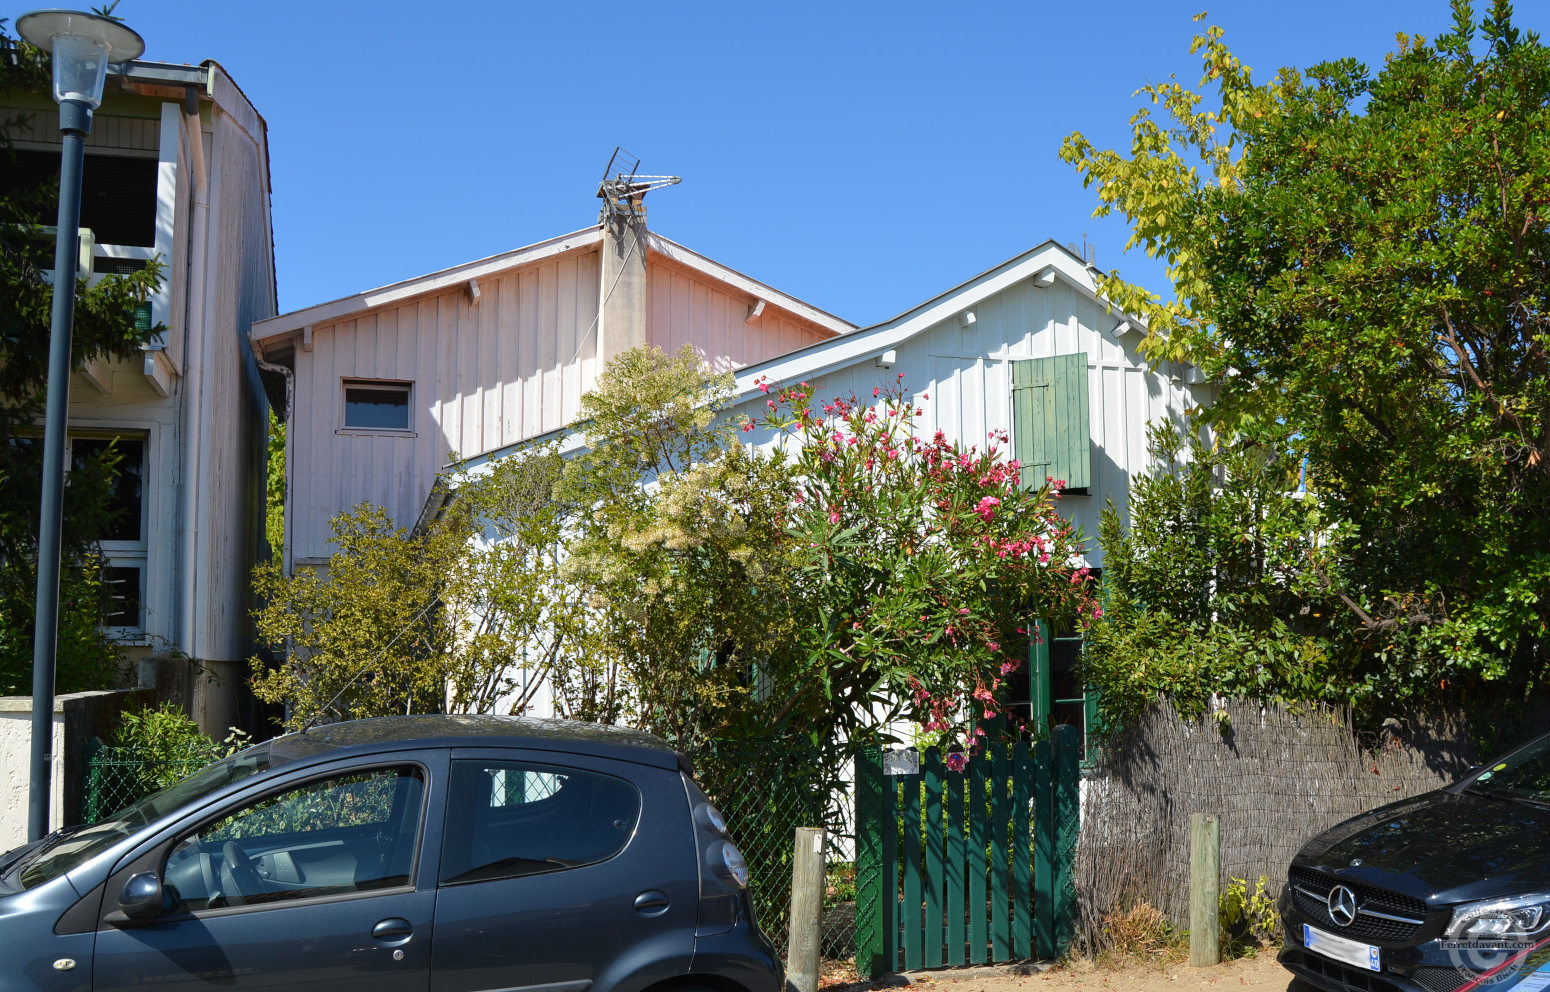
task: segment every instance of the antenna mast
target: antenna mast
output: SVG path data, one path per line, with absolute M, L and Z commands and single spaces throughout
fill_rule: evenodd
M 649 191 L 681 183 L 681 177 L 671 176 L 643 175 L 638 173 L 639 160 L 620 147 L 615 147 L 597 191 L 597 197 L 605 201 L 598 220 L 612 224 L 628 223 L 644 215 L 643 198 Z

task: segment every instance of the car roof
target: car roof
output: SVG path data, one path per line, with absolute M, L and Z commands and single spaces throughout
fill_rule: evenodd
M 394 747 L 507 747 L 614 758 L 664 768 L 687 768 L 687 761 L 665 741 L 651 734 L 627 728 L 576 721 L 482 714 L 426 714 L 393 716 L 328 724 L 285 735 L 269 742 L 270 754 L 277 762 L 383 750 L 386 744 Z

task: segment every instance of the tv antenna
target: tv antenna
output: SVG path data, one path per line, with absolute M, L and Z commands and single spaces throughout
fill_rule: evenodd
M 638 174 L 639 160 L 620 147 L 616 147 L 598 187 L 597 196 L 605 201 L 600 219 L 612 222 L 628 222 L 643 215 L 642 200 L 649 191 L 681 183 L 681 177 Z

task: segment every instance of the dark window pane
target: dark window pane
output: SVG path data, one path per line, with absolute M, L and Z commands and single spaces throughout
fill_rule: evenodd
M 454 761 L 440 879 L 445 884 L 493 880 L 560 870 L 600 862 L 622 851 L 634 831 L 640 808 L 640 794 L 630 782 L 605 774 L 554 766 L 481 760 Z
M 96 154 L 87 154 L 84 165 L 80 226 L 92 229 L 99 243 L 154 247 L 157 198 L 157 163 L 155 159 Z M 14 161 L 0 172 L 0 196 L 58 181 L 60 165 L 59 152 L 16 150 Z M 35 218 L 38 223 L 52 225 L 57 219 L 51 203 L 43 215 Z
M 409 391 L 407 386 L 346 386 L 345 426 L 358 428 L 407 430 L 410 426 L 409 411 Z
M 143 626 L 141 614 L 141 583 L 142 569 L 137 566 L 104 566 L 101 571 L 101 578 L 108 595 L 108 605 L 102 624 L 108 627 L 124 627 L 139 628 Z
M 109 504 L 115 518 L 101 537 L 104 541 L 143 541 L 142 527 L 143 479 L 145 444 L 143 439 L 121 437 L 116 439 L 80 438 L 71 439 L 72 462 L 77 466 L 113 447 L 118 456 L 117 479 Z

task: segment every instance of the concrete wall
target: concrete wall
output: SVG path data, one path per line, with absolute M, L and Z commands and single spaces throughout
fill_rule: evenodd
M 90 739 L 111 734 L 122 711 L 152 705 L 153 692 L 145 689 L 73 693 L 56 697 L 53 718 L 53 770 L 51 780 L 49 830 L 79 821 L 85 778 L 85 748 Z M 23 844 L 27 837 L 31 756 L 32 699 L 28 697 L 0 697 L 0 852 Z

